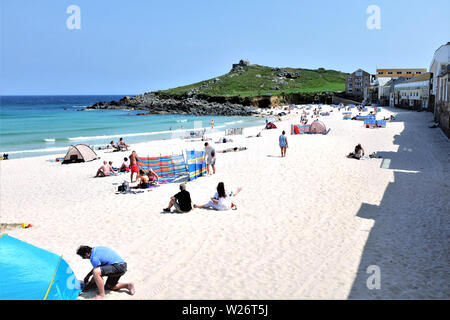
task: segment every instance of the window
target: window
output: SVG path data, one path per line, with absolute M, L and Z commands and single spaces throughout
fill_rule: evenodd
M 385 73 L 383 71 L 379 71 L 378 70 L 377 74 L 381 75 Z
M 387 72 L 387 74 L 392 75 L 393 73 L 394 72 L 391 71 Z
M 402 74 L 402 71 L 397 71 L 396 74 Z
M 412 72 L 411 71 L 407 71 L 406 74 L 412 74 Z
M 417 71 L 414 73 L 418 74 L 422 74 L 422 72 L 421 71 Z

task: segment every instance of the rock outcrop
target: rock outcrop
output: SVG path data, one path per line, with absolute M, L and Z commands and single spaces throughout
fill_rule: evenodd
M 251 105 L 251 102 L 245 99 L 221 97 L 204 97 L 195 95 L 192 91 L 180 97 L 160 96 L 156 93 L 147 93 L 133 97 L 126 96 L 118 101 L 103 102 L 99 102 L 91 106 L 88 106 L 87 109 L 120 109 L 143 110 L 137 115 L 158 114 L 179 114 L 202 115 L 244 116 L 256 115 L 257 113 Z

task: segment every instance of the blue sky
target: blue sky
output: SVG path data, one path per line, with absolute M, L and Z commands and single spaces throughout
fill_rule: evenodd
M 320 67 L 348 72 L 361 68 L 374 74 L 377 67 L 419 67 L 428 68 L 434 52 L 441 45 L 450 41 L 450 0 L 419 1 L 415 0 L 320 0 L 308 1 L 298 0 L 260 1 L 248 0 L 147 1 L 61 0 L 1 0 L 0 95 L 93 94 L 136 94 L 188 84 L 224 74 L 230 70 L 232 64 L 243 58 L 260 65 L 316 69 Z M 67 15 L 66 10 L 69 5 L 78 5 L 81 10 L 81 30 L 69 30 L 66 26 Z M 365 24 L 370 15 L 365 12 L 369 5 L 378 5 L 381 11 L 381 30 L 369 30 Z

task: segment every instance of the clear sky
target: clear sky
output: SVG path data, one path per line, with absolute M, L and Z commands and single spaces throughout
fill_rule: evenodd
M 134 0 L 130 1 L 82 0 L 1 0 L 0 95 L 95 94 L 135 94 L 183 85 L 207 79 L 227 73 L 240 59 L 247 59 L 252 63 L 276 67 L 296 67 L 314 69 L 321 67 L 348 72 L 361 68 L 371 73 L 377 68 L 413 67 L 428 68 L 435 50 L 450 39 L 450 0 L 256 0 Z M 72 4 L 80 7 L 81 29 L 69 30 L 65 24 L 70 15 L 65 11 Z M 365 12 L 371 4 L 380 7 L 381 29 L 367 29 L 366 22 L 370 15 Z

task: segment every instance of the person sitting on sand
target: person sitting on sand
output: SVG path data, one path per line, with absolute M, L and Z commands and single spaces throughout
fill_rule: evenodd
M 129 145 L 124 142 L 123 139 L 124 138 L 120 138 L 118 142 L 118 145 L 121 150 L 125 150 L 128 151 L 128 149 Z
M 163 209 L 164 212 L 171 212 L 171 207 L 174 206 L 176 210 L 180 213 L 186 213 L 192 210 L 192 201 L 190 195 L 190 194 L 186 189 L 186 184 L 182 183 L 179 188 L 180 188 L 180 192 L 179 192 L 172 197 L 171 198 L 168 207 Z
M 121 172 L 128 172 L 130 170 L 129 165 L 130 167 L 129 162 L 127 156 L 126 158 L 125 156 L 124 161 L 122 165 L 119 170 Z
M 107 161 L 103 161 L 103 165 L 99 168 L 95 177 L 101 177 L 110 176 L 113 171 L 111 166 Z
M 231 193 L 233 192 L 227 193 L 225 190 L 224 183 L 220 181 L 217 187 L 217 191 L 214 196 L 209 202 L 203 205 L 195 205 L 194 203 L 194 208 L 211 208 L 220 211 L 224 210 L 228 210 L 236 207 L 232 202 L 232 197 L 236 196 L 242 189 L 243 188 L 238 188 L 236 192 L 237 193 Z
M 137 178 L 138 181 L 139 179 L 139 183 L 134 187 L 130 187 L 133 189 L 146 189 L 150 187 L 150 180 L 148 174 L 147 174 L 142 170 L 140 170 L 139 173 L 140 174 Z
M 136 179 L 139 172 L 139 168 L 137 162 L 139 161 L 139 157 L 137 156 L 136 151 L 132 151 L 132 154 L 129 156 L 130 162 L 131 177 L 130 175 L 131 182 L 136 182 L 134 181 L 133 180 L 133 174 L 136 173 Z
M 118 171 L 118 168 L 114 168 L 113 166 L 113 162 L 111 161 L 109 161 L 109 165 L 111 168 L 110 176 L 111 175 L 115 175 L 115 172 Z
M 127 263 L 114 251 L 108 247 L 100 246 L 94 247 L 92 248 L 88 246 L 80 246 L 76 253 L 84 259 L 90 259 L 93 269 L 88 273 L 84 279 L 84 283 L 86 286 L 89 282 L 89 278 L 93 275 L 93 279 L 98 289 L 99 294 L 96 297 L 96 299 L 103 299 L 105 296 L 105 289 L 110 290 L 117 291 L 121 289 L 127 289 L 130 295 L 135 295 L 135 289 L 133 283 L 120 283 L 118 282 L 121 276 L 125 274 L 127 270 Z M 104 275 L 108 277 L 105 285 L 103 278 Z
M 363 157 L 365 153 L 363 148 L 360 143 L 359 145 L 355 146 L 354 154 L 352 151 L 347 157 L 350 158 L 354 158 L 359 160 Z
M 120 147 L 116 144 L 115 145 L 114 141 L 111 141 L 110 144 L 114 152 L 115 151 L 120 151 Z M 109 147 L 108 145 L 107 148 Z
M 151 167 L 149 170 L 149 172 L 147 172 L 147 176 L 148 176 L 150 182 L 157 183 L 159 181 L 159 177 L 156 173 Z

